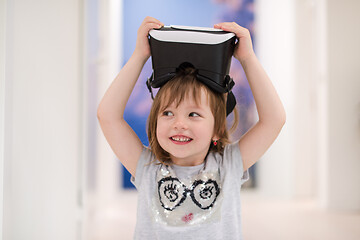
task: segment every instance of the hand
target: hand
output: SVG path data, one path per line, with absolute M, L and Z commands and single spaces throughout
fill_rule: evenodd
M 136 46 L 134 52 L 134 54 L 138 55 L 146 61 L 150 56 L 150 48 L 148 39 L 148 35 L 150 30 L 156 28 L 160 28 L 165 25 L 164 24 L 158 20 L 152 17 L 147 16 L 143 21 L 138 30 L 137 35 Z
M 242 62 L 254 55 L 254 53 L 250 34 L 249 30 L 238 25 L 237 23 L 233 22 L 222 22 L 224 23 L 219 23 L 214 25 L 214 29 L 215 28 L 234 33 L 238 39 L 238 41 L 235 47 L 234 54 L 233 54 L 235 58 Z

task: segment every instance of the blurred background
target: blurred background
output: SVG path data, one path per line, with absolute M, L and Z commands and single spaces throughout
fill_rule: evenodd
M 184 25 L 210 27 L 216 22 L 233 21 L 251 30 L 256 53 L 279 93 L 287 113 L 287 121 L 278 139 L 256 165 L 251 168 L 251 179 L 242 191 L 243 232 L 245 240 L 272 239 L 360 239 L 360 26 L 360 1 L 354 0 L 189 0 L 175 1 L 155 0 L 151 1 L 129 0 L 0 0 L 0 240 L 58 240 L 99 240 L 132 239 L 136 218 L 137 193 L 129 181 L 129 175 L 113 154 L 101 132 L 96 117 L 97 105 L 111 82 L 134 50 L 137 30 L 144 17 L 153 16 L 168 25 Z M 144 67 L 126 110 L 126 118 L 146 146 L 146 119 L 152 102 L 144 83 L 151 74 L 151 59 Z M 241 66 L 233 60 L 230 74 L 236 82 L 234 91 L 239 104 L 240 126 L 232 137 L 239 138 L 256 120 L 256 111 L 252 96 Z

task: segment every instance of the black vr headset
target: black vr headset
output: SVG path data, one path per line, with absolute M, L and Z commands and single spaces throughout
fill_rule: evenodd
M 153 73 L 146 83 L 153 99 L 152 88 L 158 88 L 162 86 L 176 75 L 179 70 L 183 67 L 192 66 L 196 71 L 196 75 L 197 79 L 214 91 L 221 93 L 228 93 L 226 111 L 228 116 L 232 112 L 236 104 L 235 98 L 231 90 L 234 85 L 233 79 L 228 75 L 231 63 L 231 59 L 235 45 L 235 34 L 212 28 L 207 28 L 180 26 L 166 26 L 160 29 L 154 29 L 149 32 L 149 40 L 152 59 Z

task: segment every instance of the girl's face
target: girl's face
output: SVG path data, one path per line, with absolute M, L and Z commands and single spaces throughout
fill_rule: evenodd
M 170 154 L 171 159 L 174 164 L 184 166 L 192 166 L 201 164 L 204 160 L 208 152 L 210 144 L 214 134 L 214 117 L 210 108 L 205 90 L 202 89 L 199 105 L 197 105 L 194 99 L 190 96 L 186 98 L 177 106 L 173 103 L 163 111 L 159 113 L 157 120 L 157 126 L 156 133 L 157 139 L 161 147 Z

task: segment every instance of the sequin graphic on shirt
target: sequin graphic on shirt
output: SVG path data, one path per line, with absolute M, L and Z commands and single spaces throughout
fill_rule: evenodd
M 190 194 L 191 197 L 194 203 L 201 208 L 201 209 L 206 210 L 212 207 L 215 203 L 216 199 L 220 192 L 220 190 L 216 181 L 210 179 L 205 182 L 202 180 L 198 180 L 194 182 L 192 187 L 193 189 Z
M 177 178 L 169 177 L 161 179 L 158 183 L 158 189 L 159 197 L 162 207 L 163 207 L 167 210 L 171 211 L 183 203 L 186 198 L 187 195 L 186 186 L 180 182 Z
M 213 168 L 204 170 L 193 176 L 185 179 L 179 179 L 173 169 L 169 166 L 163 166 L 165 165 L 159 167 L 156 178 L 157 182 L 157 187 L 156 194 L 153 199 L 152 209 L 154 214 L 154 221 L 171 226 L 179 226 L 194 225 L 203 223 L 216 222 L 221 219 L 221 206 L 223 197 L 221 192 L 220 175 L 218 168 Z
M 167 177 L 160 180 L 158 184 L 158 188 L 159 198 L 162 206 L 167 210 L 171 211 L 182 204 L 185 200 L 188 194 L 194 203 L 201 209 L 206 210 L 212 207 L 215 203 L 216 199 L 220 192 L 218 185 L 214 180 L 210 179 L 205 182 L 202 180 L 196 180 L 188 189 L 184 184 L 180 182 L 178 178 L 171 177 Z

